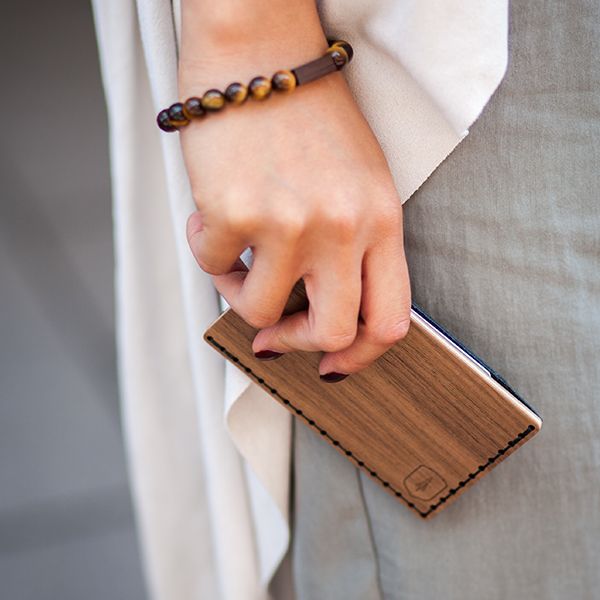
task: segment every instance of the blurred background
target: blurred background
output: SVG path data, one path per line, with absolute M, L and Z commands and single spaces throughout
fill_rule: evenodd
M 52 2 L 4 0 L 0 40 L 0 63 L 2 72 L 0 166 L 2 193 L 0 207 L 0 596 L 3 600 L 140 599 L 145 597 L 120 424 L 114 341 L 112 229 L 106 119 L 91 8 L 86 0 L 56 0 Z

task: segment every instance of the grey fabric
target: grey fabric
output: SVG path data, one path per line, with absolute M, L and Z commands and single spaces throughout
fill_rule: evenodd
M 297 573 L 307 574 L 295 579 L 297 599 L 333 600 L 338 598 L 346 600 L 381 600 L 371 526 L 365 514 L 362 480 L 356 468 L 347 460 L 338 461 L 337 457 L 323 456 L 323 449 L 319 443 L 314 443 L 317 435 L 306 426 L 294 427 L 294 464 L 300 466 L 302 478 L 300 491 L 302 495 L 301 504 L 304 510 L 297 511 L 293 526 L 293 541 L 292 566 L 293 576 Z M 305 480 L 305 476 L 310 476 L 310 481 Z M 326 450 L 332 450 L 326 443 Z
M 600 3 L 589 1 L 527 3 L 523 0 L 512 4 L 509 73 L 470 134 L 405 206 L 406 243 L 415 301 L 496 369 L 541 412 L 545 423 L 540 435 L 430 522 L 422 522 L 305 426 L 295 423 L 294 454 L 294 528 L 292 562 L 297 600 L 350 600 L 355 598 L 480 600 L 525 597 L 542 600 L 586 600 L 600 597 L 600 137 Z

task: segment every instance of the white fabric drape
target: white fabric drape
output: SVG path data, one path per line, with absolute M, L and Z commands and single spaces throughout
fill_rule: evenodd
M 289 544 L 288 510 L 292 416 L 203 342 L 202 333 L 225 306 L 214 290 L 210 277 L 198 269 L 185 240 L 185 221 L 194 208 L 176 134 L 162 134 L 153 122 L 157 111 L 177 99 L 176 68 L 180 18 L 179 4 L 162 0 L 92 0 L 109 116 L 115 234 L 119 366 L 125 435 L 148 580 L 153 597 L 160 599 L 200 598 L 246 600 L 269 598 L 266 589 Z M 325 0 L 319 6 L 327 35 L 350 40 L 357 56 L 346 73 L 353 92 L 385 152 L 401 198 L 405 201 L 464 137 L 504 75 L 507 59 L 507 0 L 371 0 L 360 2 Z

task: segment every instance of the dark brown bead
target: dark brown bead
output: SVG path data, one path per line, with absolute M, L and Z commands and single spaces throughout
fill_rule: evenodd
M 342 47 L 345 51 L 348 57 L 348 62 L 350 62 L 353 58 L 353 54 L 354 54 L 352 46 L 346 41 L 344 40 L 335 40 L 330 42 L 330 46 L 335 46 Z
M 343 47 L 334 45 L 327 50 L 327 54 L 331 56 L 335 65 L 338 70 L 342 68 L 347 64 L 349 60 L 348 55 Z
M 236 82 L 229 84 L 225 91 L 225 97 L 227 101 L 233 104 L 241 104 L 247 99 L 248 95 L 248 89 L 246 85 Z
M 288 92 L 293 91 L 296 87 L 297 83 L 295 75 L 289 70 L 278 70 L 273 76 L 271 81 L 273 89 L 280 91 Z
M 177 128 L 184 126 L 189 124 L 189 119 L 185 115 L 183 111 L 183 104 L 178 102 L 170 106 L 168 110 L 168 114 L 171 125 Z
M 200 118 L 204 116 L 206 112 L 202 106 L 201 100 L 196 97 L 191 97 L 186 100 L 183 107 L 183 111 L 185 115 L 188 119 Z
M 176 128 L 170 123 L 169 117 L 169 113 L 166 108 L 158 113 L 157 118 L 157 124 L 162 131 L 169 132 L 175 131 Z
M 253 99 L 259 100 L 263 100 L 269 97 L 272 89 L 271 85 L 271 81 L 266 77 L 262 76 L 258 76 L 251 80 L 248 87 L 250 94 Z
M 215 112 L 220 110 L 224 107 L 225 103 L 225 97 L 223 93 L 219 90 L 215 89 L 210 89 L 204 93 L 201 102 L 202 102 L 202 106 L 206 111 Z

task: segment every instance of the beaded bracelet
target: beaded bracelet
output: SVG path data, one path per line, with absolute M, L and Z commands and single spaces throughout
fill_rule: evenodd
M 161 110 L 157 116 L 157 123 L 160 129 L 166 132 L 175 131 L 195 120 L 204 117 L 211 112 L 217 112 L 223 109 L 227 103 L 237 105 L 244 103 L 248 97 L 258 100 L 264 100 L 271 95 L 272 89 L 281 92 L 291 92 L 298 86 L 308 83 L 341 69 L 353 59 L 353 49 L 348 42 L 341 40 L 334 41 L 328 40 L 330 46 L 322 57 L 290 70 L 279 70 L 270 79 L 263 76 L 258 76 L 252 79 L 247 86 L 241 83 L 235 82 L 228 85 L 224 93 L 216 89 L 211 89 L 205 92 L 201 98 L 195 97 L 188 98 L 184 103 L 178 102 L 173 104 L 167 109 Z

